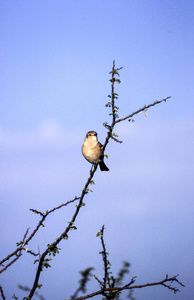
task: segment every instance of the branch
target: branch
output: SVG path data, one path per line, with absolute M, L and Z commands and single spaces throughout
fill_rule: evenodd
M 104 125 L 108 130 L 107 136 L 105 140 L 104 144 L 102 148 L 103 153 L 111 137 L 115 142 L 123 143 L 117 139 L 115 134 L 113 134 L 113 130 L 116 124 L 131 118 L 135 115 L 141 112 L 146 110 L 151 107 L 166 101 L 172 97 L 167 97 L 161 100 L 157 100 L 150 104 L 145 106 L 130 114 L 120 119 L 117 113 L 119 108 L 115 105 L 115 101 L 118 97 L 118 93 L 115 93 L 114 86 L 114 82 L 120 83 L 119 79 L 115 78 L 115 75 L 119 76 L 118 70 L 122 69 L 122 67 L 115 69 L 115 61 L 113 61 L 112 71 L 109 73 L 113 75 L 110 80 L 111 82 L 111 94 L 107 97 L 111 98 L 111 102 L 106 103 L 106 107 L 112 107 L 112 112 L 108 115 L 112 115 L 112 121 L 111 125 L 107 125 L 105 122 Z M 167 278 L 161 282 L 154 283 L 138 286 L 131 286 L 135 282 L 135 278 L 131 279 L 130 283 L 122 287 L 114 287 L 115 282 L 113 277 L 113 285 L 111 286 L 108 270 L 107 256 L 104 242 L 103 237 L 104 225 L 100 231 L 101 237 L 101 241 L 103 249 L 102 253 L 104 265 L 104 280 L 103 284 L 95 275 L 96 280 L 101 284 L 102 289 L 96 292 L 86 296 L 77 298 L 74 300 L 78 300 L 90 298 L 100 294 L 105 296 L 109 298 L 108 294 L 106 295 L 106 292 L 110 292 L 115 293 L 122 290 L 136 288 L 140 288 L 155 285 L 162 285 L 171 289 L 176 293 L 176 289 L 164 284 L 165 282 L 176 281 L 180 284 L 176 279 L 176 276 L 169 279 Z M 106 286 L 108 282 L 108 288 Z
M 67 234 L 72 227 L 82 206 L 84 197 L 88 193 L 89 189 L 88 187 L 96 171 L 98 164 L 96 164 L 93 169 L 90 173 L 90 176 L 83 189 L 77 206 L 74 214 L 64 232 L 57 238 L 55 242 L 48 246 L 48 247 L 40 257 L 38 266 L 33 286 L 28 297 L 31 299 L 37 287 L 40 275 L 44 262 L 45 258 L 60 242 L 63 238 L 67 237 Z M 131 114 L 123 118 L 119 118 L 117 114 L 118 108 L 115 104 L 115 99 L 117 99 L 117 95 L 114 90 L 114 83 L 116 82 L 120 83 L 119 79 L 115 78 L 115 74 L 119 76 L 118 70 L 122 68 L 115 69 L 115 61 L 113 61 L 113 67 L 111 73 L 112 73 L 111 84 L 111 104 L 107 105 L 112 107 L 112 113 L 109 115 L 112 115 L 112 124 L 104 126 L 109 129 L 102 149 L 103 153 L 108 143 L 110 138 L 118 142 L 122 142 L 114 137 L 113 130 L 114 126 L 118 123 L 132 117 L 138 113 L 147 109 L 150 107 L 165 101 L 171 97 L 168 97 L 162 100 L 158 101 L 146 106 L 146 105 L 142 108 Z M 103 248 L 102 254 L 103 256 L 105 274 L 104 275 L 104 284 L 103 282 L 104 287 L 100 290 L 84 297 L 76 298 L 78 300 L 90 298 L 99 294 L 105 294 L 105 292 L 112 292 L 112 294 L 122 290 L 135 288 L 139 288 L 154 285 L 162 285 L 171 289 L 175 292 L 177 291 L 173 288 L 165 285 L 165 282 L 174 281 L 178 282 L 175 277 L 169 279 L 167 278 L 161 282 L 148 284 L 140 286 L 132 286 L 134 279 L 128 284 L 122 287 L 110 287 L 114 285 L 114 277 L 113 280 L 113 285 L 111 285 L 109 276 L 108 267 L 107 255 L 103 238 L 103 234 L 104 226 L 101 231 L 101 240 Z M 106 286 L 108 282 L 108 288 Z M 41 217 L 44 218 L 44 216 Z
M 51 210 L 46 212 L 47 213 L 42 213 L 36 210 L 32 209 L 29 209 L 33 212 L 42 216 L 42 218 L 39 222 L 37 226 L 33 231 L 32 233 L 27 240 L 23 243 L 21 241 L 21 246 L 16 249 L 15 251 L 10 254 L 5 258 L 1 261 L 0 260 L 0 265 L 2 265 L 5 261 L 9 260 L 12 256 L 16 255 L 19 251 L 24 250 L 24 246 L 28 244 L 29 242 L 33 237 L 42 225 L 43 226 L 44 226 L 43 223 L 48 216 L 50 214 L 56 210 L 62 208 L 64 206 L 66 206 L 71 203 L 77 200 L 79 200 L 79 198 L 75 197 L 74 199 L 67 202 Z M 31 252 L 29 251 L 28 251 L 29 253 Z M 0 272 L 1 273 L 2 269 Z
M 103 146 L 103 153 L 108 143 L 110 138 L 111 138 L 117 142 L 122 143 L 122 141 L 119 141 L 115 136 L 115 134 L 113 134 L 113 130 L 116 124 L 120 122 L 124 121 L 128 119 L 129 120 L 135 115 L 141 112 L 146 110 L 151 107 L 166 101 L 172 97 L 169 96 L 161 100 L 157 100 L 150 104 L 145 106 L 130 114 L 122 118 L 119 118 L 118 113 L 119 108 L 115 104 L 115 99 L 118 99 L 118 95 L 116 92 L 115 94 L 114 85 L 115 82 L 120 83 L 120 79 L 116 78 L 115 79 L 115 75 L 120 76 L 118 72 L 118 70 L 119 70 L 123 69 L 121 68 L 123 67 L 115 69 L 115 61 L 113 61 L 113 64 L 112 71 L 109 73 L 112 74 L 112 78 L 108 80 L 111 81 L 111 95 L 108 95 L 109 98 L 111 98 L 111 102 L 109 102 L 104 106 L 108 107 L 112 107 L 111 108 L 112 113 L 108 114 L 112 116 L 112 121 L 111 125 L 108 125 L 106 121 L 103 125 L 108 129 L 108 131 L 107 136 L 105 140 L 105 142 Z
M 114 124 L 116 124 L 127 119 L 129 119 L 135 115 L 145 110 L 146 110 L 151 107 L 166 101 L 172 97 L 169 96 L 161 100 L 157 100 L 151 104 L 147 105 L 146 104 L 143 108 L 139 109 L 131 114 L 125 117 L 121 118 L 117 120 L 116 120 Z
M 110 137 L 115 141 L 119 143 L 122 143 L 122 141 L 120 141 L 113 136 Z
M 19 243 L 20 246 L 12 253 L 0 262 L 0 265 L 15 255 L 19 252 L 18 256 L 10 263 L 4 268 L 4 270 L 14 263 L 21 255 L 22 250 L 26 250 L 24 247 L 34 236 L 42 225 L 44 227 L 43 223 L 49 214 L 79 199 L 79 202 L 71 219 L 69 224 L 63 232 L 52 244 L 48 245 L 45 251 L 40 256 L 39 254 L 38 267 L 35 276 L 34 282 L 29 294 L 28 299 L 32 298 L 35 292 L 38 285 L 40 274 L 44 266 L 48 266 L 48 260 L 51 260 L 46 258 L 47 255 L 51 255 L 52 251 L 55 254 L 58 250 L 57 246 L 61 241 L 63 239 L 68 239 L 68 233 L 71 229 L 75 229 L 77 228 L 73 225 L 83 204 L 83 200 L 85 196 L 89 191 L 88 185 L 92 184 L 92 179 L 97 169 L 98 164 L 96 164 L 91 172 L 89 177 L 81 193 L 81 197 L 76 197 L 72 200 L 53 209 L 44 213 L 31 209 L 35 213 L 40 215 L 41 219 L 36 227 L 31 234 L 27 240 L 25 240 L 27 232 L 22 242 Z M 111 80 L 111 103 L 107 105 L 112 107 L 112 121 L 111 125 L 104 125 L 108 130 L 107 136 L 103 145 L 102 149 L 103 153 L 110 139 L 111 138 L 117 142 L 122 143 L 116 137 L 113 133 L 114 126 L 118 123 L 132 117 L 138 113 L 158 104 L 170 98 L 170 96 L 162 100 L 158 101 L 146 106 L 127 116 L 123 118 L 119 118 L 117 114 L 118 108 L 115 104 L 115 99 L 117 99 L 118 94 L 115 93 L 114 88 L 114 82 L 120 83 L 119 79 L 114 77 L 119 75 L 118 71 L 123 68 L 119 68 L 115 69 L 115 61 L 113 61 L 113 67 L 111 72 L 112 76 Z M 113 277 L 109 278 L 108 265 L 107 255 L 103 238 L 103 232 L 104 228 L 102 228 L 102 235 L 101 239 L 103 248 L 103 257 L 105 269 L 104 282 L 105 286 L 97 292 L 84 297 L 76 298 L 79 299 L 85 299 L 90 298 L 96 295 L 105 293 L 106 292 L 112 292 L 112 294 L 122 289 L 131 289 L 132 280 L 127 286 L 117 288 L 113 287 L 115 282 Z M 165 282 L 167 282 L 171 279 L 167 279 L 162 283 L 148 284 L 143 286 L 161 284 L 166 287 Z M 33 255 L 37 255 L 33 251 L 27 250 L 27 252 Z M 167 284 L 168 289 L 174 289 L 169 286 Z M 176 275 L 172 281 L 176 281 Z M 114 282 L 110 283 L 110 278 Z M 108 282 L 108 288 L 106 286 Z M 134 286 L 133 288 L 138 288 Z
M 31 299 L 37 287 L 40 275 L 41 270 L 42 272 L 42 267 L 46 256 L 59 244 L 61 240 L 68 237 L 68 232 L 72 229 L 72 225 L 75 221 L 79 212 L 81 207 L 82 207 L 84 197 L 88 192 L 88 187 L 96 171 L 97 167 L 97 165 L 95 165 L 93 170 L 94 171 L 90 172 L 90 175 L 82 191 L 81 196 L 77 199 L 79 199 L 79 202 L 77 206 L 74 214 L 65 230 L 55 241 L 55 242 L 50 245 L 49 246 L 43 253 L 40 257 L 39 262 L 34 282 L 31 290 L 28 297 Z
M 1 270 L 0 269 L 0 273 L 4 272 L 4 271 L 16 261 L 17 261 L 22 254 L 22 250 L 27 250 L 25 249 L 24 248 L 25 242 L 24 242 L 28 233 L 29 229 L 29 227 L 26 231 L 26 233 L 24 235 L 22 242 L 23 242 L 21 247 L 20 248 L 19 254 L 17 255 L 15 259 L 14 259 L 6 266 Z
M 103 237 L 104 229 L 104 225 L 103 225 L 101 230 L 100 231 L 100 235 L 103 251 L 101 252 L 103 260 L 104 266 L 104 281 L 103 286 L 105 287 L 107 283 L 108 283 L 108 284 L 110 288 L 110 280 L 109 276 L 108 267 L 109 262 L 107 260 L 107 254 L 104 241 Z
M 109 261 L 107 259 L 107 254 L 104 240 L 103 236 L 104 232 L 104 225 L 103 225 L 101 230 L 96 234 L 97 237 L 100 236 L 103 251 L 99 253 L 102 254 L 103 259 L 104 271 L 104 278 L 103 282 L 98 279 L 94 274 L 94 278 L 99 282 L 101 289 L 93 293 L 81 297 L 75 298 L 75 297 L 72 299 L 77 300 L 81 300 L 91 298 L 98 295 L 102 295 L 108 299 L 117 299 L 118 295 L 122 292 L 120 291 L 138 289 L 153 286 L 157 286 L 161 285 L 173 291 L 175 293 L 180 291 L 177 287 L 172 287 L 172 283 L 175 282 L 179 284 L 180 286 L 184 287 L 184 285 L 176 278 L 180 275 L 178 275 L 168 278 L 168 274 L 163 280 L 158 282 L 154 282 L 140 285 L 134 285 L 136 278 L 136 276 L 131 279 L 129 283 L 121 286 L 115 286 L 115 283 L 120 284 L 125 274 L 129 272 L 128 267 L 131 265 L 127 262 L 124 262 L 124 268 L 119 272 L 119 276 L 117 280 L 112 276 L 109 279 L 108 265 L 110 265 Z M 76 295 L 78 294 L 74 294 L 74 296 Z M 77 290 L 80 291 L 80 289 Z
M 178 275 L 168 278 L 168 275 L 165 276 L 167 277 L 163 280 L 158 282 L 149 283 L 140 285 L 129 285 L 131 286 L 126 285 L 122 287 L 107 288 L 101 289 L 93 293 L 89 294 L 85 296 L 79 297 L 73 300 L 82 300 L 91 298 L 98 295 L 103 294 L 106 292 L 116 292 L 125 290 L 138 289 L 153 286 L 157 286 L 161 285 L 173 291 L 174 293 L 179 292 L 179 289 L 175 287 L 171 287 L 172 282 L 176 282 L 180 285 L 184 287 L 185 287 L 181 282 L 177 280 Z M 168 282 L 170 282 L 170 285 L 164 284 Z
M 7 300 L 6 299 L 4 295 L 2 287 L 0 285 L 0 290 L 1 296 L 3 300 Z

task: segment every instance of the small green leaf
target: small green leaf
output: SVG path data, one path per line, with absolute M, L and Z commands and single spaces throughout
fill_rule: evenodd
M 114 137 L 118 137 L 118 135 L 114 133 L 113 134 Z
M 63 239 L 67 240 L 68 239 L 68 235 L 66 233 L 63 237 Z
M 116 78 L 114 80 L 120 84 L 121 83 L 120 79 Z
M 39 262 L 39 259 L 35 259 L 37 260 L 34 260 L 34 264 L 37 262 Z
M 37 284 L 37 288 L 39 288 L 39 290 L 42 286 L 42 284 Z
M 111 102 L 109 102 L 104 106 L 107 107 L 111 107 L 112 106 Z
M 104 152 L 104 156 L 108 159 L 109 156 L 105 153 Z

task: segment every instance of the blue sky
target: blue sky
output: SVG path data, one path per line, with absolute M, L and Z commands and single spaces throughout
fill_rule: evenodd
M 65 299 L 75 291 L 79 277 L 78 271 L 90 266 L 96 267 L 95 274 L 103 274 L 100 252 L 100 242 L 94 235 L 105 224 L 105 236 L 113 271 L 117 273 L 124 259 L 131 263 L 131 276 L 137 275 L 137 284 L 160 280 L 167 276 L 180 275 L 179 279 L 187 286 L 175 295 L 169 291 L 159 287 L 140 290 L 133 293 L 138 300 L 193 299 L 194 228 L 193 179 L 194 148 L 193 135 L 194 123 L 193 119 L 194 45 L 194 4 L 190 1 L 86 1 L 47 0 L 21 1 L 8 0 L 0 2 L 0 91 L 0 161 L 1 171 L 0 186 L 1 208 L 1 258 L 15 249 L 15 243 L 21 240 L 27 227 L 32 231 L 39 220 L 37 216 L 29 212 L 29 208 L 46 211 L 80 195 L 82 188 L 88 177 L 90 166 L 82 156 L 80 149 L 87 131 L 96 130 L 102 143 L 107 135 L 102 123 L 111 120 L 106 105 L 110 91 L 109 74 L 114 58 L 118 67 L 124 67 L 120 72 L 122 84 L 115 88 L 119 95 L 119 116 L 124 116 L 156 100 L 171 96 L 167 102 L 149 109 L 147 118 L 144 114 L 136 116 L 134 123 L 121 123 L 115 130 L 123 144 L 111 142 L 106 150 L 110 158 L 105 162 L 111 171 L 105 174 L 98 170 L 94 179 L 96 184 L 85 200 L 86 204 L 76 223 L 78 230 L 72 233 L 68 242 L 60 243 L 61 252 L 52 263 L 52 268 L 41 274 L 40 283 L 44 284 L 40 292 L 47 299 Z M 32 263 L 35 258 L 25 255 L 4 274 L 1 281 L 7 300 L 14 294 L 23 297 L 16 284 L 32 286 L 35 267 Z M 39 247 L 41 251 L 61 233 L 74 211 L 74 205 L 57 212 L 46 221 L 45 227 L 28 247 L 36 252 Z M 98 290 L 94 279 L 89 286 L 90 290 Z

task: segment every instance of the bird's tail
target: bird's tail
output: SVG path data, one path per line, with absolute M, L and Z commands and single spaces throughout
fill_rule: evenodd
M 109 170 L 103 161 L 100 161 L 99 164 L 101 172 L 102 171 L 109 171 Z

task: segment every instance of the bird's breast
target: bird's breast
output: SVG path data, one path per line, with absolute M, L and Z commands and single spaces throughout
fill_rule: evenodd
M 89 162 L 93 164 L 98 163 L 101 153 L 101 149 L 100 145 L 98 141 L 88 141 L 86 140 L 83 145 L 82 148 L 82 152 L 84 156 Z

